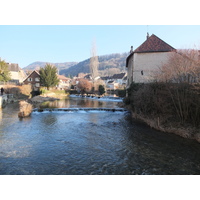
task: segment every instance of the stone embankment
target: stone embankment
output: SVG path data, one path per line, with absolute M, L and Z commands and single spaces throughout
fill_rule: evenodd
M 3 94 L 5 95 L 1 95 L 0 98 L 0 109 L 6 106 L 6 104 L 7 104 L 14 101 L 14 98 L 12 94 Z

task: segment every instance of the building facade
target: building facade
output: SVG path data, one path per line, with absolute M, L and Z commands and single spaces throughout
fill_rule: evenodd
M 23 82 L 25 84 L 30 85 L 32 86 L 32 90 L 35 91 L 39 91 L 40 87 L 40 75 L 38 71 L 34 70 L 33 72 L 29 74 Z
M 155 35 L 154 34 L 149 37 L 147 33 L 147 37 L 146 41 L 133 51 L 133 50 L 130 51 L 130 55 L 128 56 L 126 60 L 127 74 L 127 88 L 129 87 L 132 82 L 139 83 L 145 83 L 153 81 L 153 76 L 156 71 L 164 64 L 167 62 L 171 54 L 175 53 L 177 51 L 174 48 L 159 38 Z
M 8 69 L 10 72 L 11 78 L 10 82 L 16 83 L 17 84 L 22 83 L 26 76 L 26 73 L 20 68 L 18 64 L 12 63 L 7 63 L 8 67 Z

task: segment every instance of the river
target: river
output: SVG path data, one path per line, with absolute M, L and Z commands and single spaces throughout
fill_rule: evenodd
M 131 117 L 129 112 L 121 111 L 86 110 L 66 111 L 59 111 L 52 110 L 40 112 L 34 111 L 31 116 L 20 121 L 17 115 L 19 110 L 17 102 L 7 106 L 0 111 L 0 174 L 31 175 L 35 174 L 40 175 L 120 175 L 157 175 L 200 174 L 200 144 L 195 141 L 185 139 L 175 135 L 161 132 L 152 129 L 142 123 L 134 121 Z M 94 99 L 75 97 L 67 99 L 43 104 L 42 108 L 118 108 L 118 102 L 112 100 Z

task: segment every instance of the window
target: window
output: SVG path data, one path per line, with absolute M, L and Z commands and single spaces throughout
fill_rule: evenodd
M 40 80 L 39 77 L 36 77 L 35 80 L 37 82 L 41 81 Z
M 32 79 L 33 78 L 28 78 L 28 82 L 29 80 L 31 83 Z
M 40 84 L 38 83 L 35 84 L 36 87 L 40 87 Z

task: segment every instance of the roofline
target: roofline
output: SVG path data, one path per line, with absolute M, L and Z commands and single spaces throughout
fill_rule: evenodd
M 146 40 L 138 47 L 133 51 L 136 53 L 140 53 L 145 52 L 143 53 L 148 52 L 171 52 L 171 50 L 167 51 L 161 51 L 163 50 L 155 51 L 137 51 L 137 49 L 139 49 L 146 41 L 153 36 L 157 38 L 164 43 L 169 46 L 172 50 L 172 51 L 176 49 L 170 45 L 160 38 L 154 34 L 153 34 L 147 38 L 147 40 Z
M 32 75 L 33 72 L 36 72 L 40 77 L 40 74 L 35 70 L 34 70 L 21 82 L 24 82 L 28 77 Z

